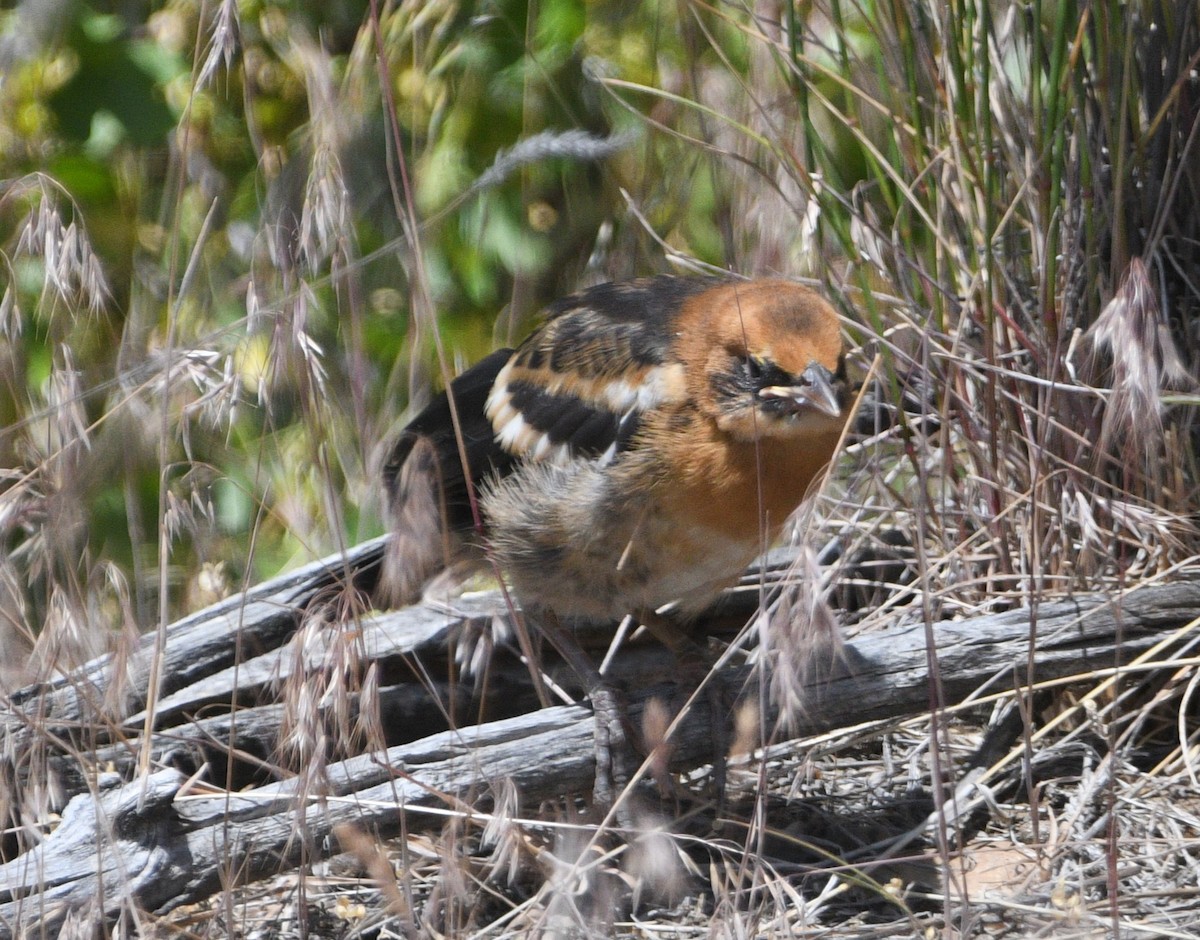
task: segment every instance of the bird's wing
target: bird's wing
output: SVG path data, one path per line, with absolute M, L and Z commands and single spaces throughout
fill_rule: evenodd
M 557 302 L 547 310 L 545 323 L 522 344 L 497 374 L 486 403 L 486 413 L 501 448 L 516 458 L 562 462 L 579 456 L 610 461 L 630 444 L 645 411 L 685 397 L 683 366 L 671 356 L 676 316 L 686 300 L 723 282 L 717 279 L 663 277 L 593 287 Z
M 460 375 L 404 428 L 391 447 L 383 473 L 394 529 L 409 532 L 434 527 L 442 533 L 469 530 L 473 524 L 470 491 L 488 476 L 507 476 L 517 460 L 566 460 L 573 456 L 611 459 L 630 442 L 645 411 L 684 396 L 682 368 L 671 356 L 676 314 L 687 299 L 723 282 L 713 278 L 660 277 L 600 285 L 558 301 L 547 309 L 545 322 L 516 350 L 499 349 Z M 457 436 L 449 399 L 453 397 L 459 432 Z
M 496 376 L 514 351 L 506 349 L 495 352 L 458 377 L 403 429 L 391 446 L 382 472 L 392 533 L 380 575 L 379 596 L 385 604 L 399 606 L 416 602 L 430 579 L 459 560 L 459 535 L 474 528 L 471 490 L 489 473 L 507 474 L 512 458 L 497 445 L 489 420 L 484 416 L 484 404 Z
M 513 458 L 497 444 L 491 424 L 484 415 L 484 404 L 497 376 L 513 354 L 512 349 L 501 349 L 491 354 L 454 379 L 446 392 L 439 394 L 408 424 L 395 441 L 384 467 L 384 477 L 389 503 L 393 510 L 410 503 L 417 490 L 424 499 L 427 492 L 432 492 L 449 529 L 469 529 L 473 522 L 467 481 L 477 484 L 489 473 L 507 474 Z M 461 434 L 461 451 L 454 421 L 456 416 Z M 455 399 L 453 415 L 449 399 Z

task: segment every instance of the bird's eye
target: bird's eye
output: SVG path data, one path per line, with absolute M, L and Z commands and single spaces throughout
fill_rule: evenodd
M 755 392 L 763 386 L 770 368 L 763 360 L 753 356 L 745 356 L 737 361 L 734 370 L 737 385 L 742 391 Z
M 758 401 L 762 390 L 767 387 L 792 384 L 795 380 L 769 359 L 739 351 L 733 353 L 727 367 L 714 371 L 709 377 L 714 393 L 719 400 L 731 402 L 731 407 L 740 408 L 745 406 L 747 400 Z

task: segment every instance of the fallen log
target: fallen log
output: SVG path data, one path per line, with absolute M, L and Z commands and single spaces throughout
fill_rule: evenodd
M 114 658 L 100 659 L 74 674 L 22 690 L 0 703 L 8 806 L 20 807 L 20 789 L 38 768 L 54 774 L 68 801 L 56 829 L 0 866 L 0 938 L 36 928 L 54 933 L 69 921 L 112 920 L 130 905 L 160 913 L 202 899 L 231 881 L 256 879 L 331 851 L 333 827 L 349 822 L 383 837 L 442 824 L 421 810 L 488 808 L 498 780 L 510 781 L 527 805 L 590 789 L 594 768 L 591 713 L 581 707 L 540 707 L 529 668 L 514 657 L 500 657 L 482 689 L 455 680 L 455 637 L 507 615 L 497 595 L 466 597 L 451 610 L 421 607 L 388 613 L 356 614 L 351 626 L 331 620 L 328 631 L 353 629 L 364 664 L 391 678 L 368 698 L 396 739 L 369 752 L 328 762 L 316 787 L 311 778 L 270 779 L 289 715 L 276 693 L 281 683 L 323 667 L 322 632 L 306 634 L 307 645 L 293 648 L 303 618 L 368 587 L 381 545 L 377 541 L 266 584 L 168 628 L 163 649 L 164 679 L 149 738 L 144 738 L 146 694 L 156 638 L 144 638 L 120 671 Z M 1029 643 L 1036 641 L 1036 680 L 1043 681 L 1107 669 L 1160 646 L 1162 656 L 1190 641 L 1200 612 L 1200 582 L 1143 586 L 1116 597 L 1086 595 L 1039 604 L 1034 622 L 1028 609 L 927 626 L 915 624 L 848 640 L 829 673 L 809 679 L 804 707 L 791 721 L 799 735 L 923 713 L 930 703 L 930 664 L 935 662 L 944 706 L 985 688 L 998 692 L 1028 682 Z M 653 644 L 632 644 L 613 661 L 614 678 L 629 687 L 634 719 L 648 698 L 673 699 L 671 661 Z M 708 709 L 692 709 L 669 741 L 674 766 L 696 766 L 712 758 Z M 742 621 L 761 599 L 750 586 L 727 600 L 726 616 Z M 744 667 L 729 678 L 756 697 L 753 671 Z M 570 676 L 551 664 L 552 684 L 571 690 Z M 127 681 L 123 709 L 114 712 L 112 688 Z M 155 772 L 139 777 L 146 749 Z M 326 708 L 360 705 L 360 694 Z M 494 720 L 463 720 L 483 713 Z

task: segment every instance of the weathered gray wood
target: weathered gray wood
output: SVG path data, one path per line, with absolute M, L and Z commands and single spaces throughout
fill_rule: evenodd
M 139 783 L 121 785 L 114 774 L 104 781 L 109 786 L 96 795 L 78 795 L 65 807 L 59 826 L 45 841 L 24 855 L 0 868 L 0 936 L 55 935 L 67 915 L 90 912 L 97 923 L 116 914 L 123 904 L 138 903 L 145 892 L 154 890 L 154 885 L 179 880 L 170 869 L 172 833 L 168 824 L 172 817 L 171 802 L 178 789 L 178 775 L 169 771 L 152 775 L 144 787 Z
M 490 780 L 511 779 L 523 793 L 544 795 L 586 787 L 591 774 L 591 717 L 581 708 L 551 708 L 517 719 L 463 732 L 449 732 L 382 755 L 360 757 L 329 769 L 334 792 L 355 794 L 355 800 L 295 800 L 295 783 L 279 784 L 248 793 L 194 798 L 178 796 L 184 777 L 169 770 L 92 795 L 80 794 L 68 804 L 59 827 L 31 852 L 0 867 L 0 938 L 40 930 L 52 936 L 71 912 L 84 908 L 111 919 L 126 903 L 161 912 L 206 897 L 221 887 L 225 878 L 250 880 L 297 864 L 306 852 L 321 854 L 336 824 L 351 823 L 387 835 L 398 831 L 401 811 L 407 811 L 416 830 L 442 822 L 413 812 L 421 807 L 446 808 L 448 796 L 487 805 Z M 530 762 L 529 753 L 543 753 L 545 758 Z
M 453 612 L 420 607 L 359 618 L 356 626 L 360 634 L 356 643 L 368 662 L 420 652 L 441 653 L 452 634 L 469 626 L 472 621 L 488 621 L 501 609 L 499 596 L 492 595 L 484 598 L 464 598 L 456 604 Z M 158 701 L 155 710 L 156 722 L 170 725 L 183 712 L 194 712 L 199 704 L 230 701 L 235 695 L 254 697 L 271 685 L 288 680 L 298 661 L 286 647 L 277 646 L 238 664 L 212 670 L 195 682 L 181 686 Z M 300 663 L 305 671 L 318 668 L 328 649 L 328 644 L 319 638 L 304 648 Z M 126 721 L 135 726 L 144 721 L 144 713 L 138 711 Z
M 1035 679 L 1051 679 L 1115 664 L 1117 652 L 1117 626 L 1123 624 L 1120 653 L 1127 661 L 1200 612 L 1200 585 L 1180 583 L 1140 590 L 1117 606 L 1097 596 L 1043 605 L 1039 612 Z M 803 733 L 814 733 L 862 721 L 911 715 L 928 707 L 929 687 L 924 628 L 916 624 L 848 642 L 838 674 L 811 684 L 809 706 L 793 725 Z M 998 615 L 935 625 L 942 691 L 952 703 L 996 679 L 999 688 L 1010 688 L 1015 674 L 1026 682 L 1030 613 L 1020 610 Z M 277 703 L 240 709 L 232 716 L 223 714 L 191 722 L 182 717 L 221 697 L 204 683 L 192 688 L 190 701 L 181 690 L 170 714 L 169 728 L 155 735 L 150 744 L 153 762 L 172 758 L 190 773 L 235 736 L 238 747 L 266 756 L 276 752 L 284 710 Z M 365 618 L 363 631 L 385 639 L 365 643 L 379 658 L 394 652 L 433 656 L 443 653 L 447 635 L 458 623 L 442 613 L 415 609 Z M 441 729 L 434 698 L 446 709 L 451 699 L 450 683 L 435 681 L 432 688 L 411 683 L 385 687 L 379 691 L 384 724 L 429 733 Z M 654 643 L 630 648 L 612 664 L 613 681 L 632 689 L 643 689 L 672 674 L 672 659 Z M 491 696 L 519 707 L 533 707 L 533 691 L 526 667 L 507 658 L 492 665 Z M 136 763 L 138 751 L 127 742 L 96 749 L 94 766 L 111 766 L 127 774 Z M 51 760 L 69 794 L 87 786 L 73 756 Z M 490 616 L 496 599 L 487 597 L 465 602 L 463 617 Z M 460 688 L 459 721 L 489 706 Z M 574 687 L 571 677 L 562 667 L 550 667 L 560 685 Z M 224 695 L 232 696 L 232 677 L 220 673 Z M 131 733 L 140 728 L 140 714 L 128 722 Z M 357 698 L 351 698 L 349 709 L 357 712 Z
M 328 766 L 320 783 L 323 800 L 301 799 L 295 779 L 221 796 L 178 796 L 184 774 L 168 770 L 132 782 L 142 724 L 136 710 L 124 717 L 124 741 L 114 740 L 89 755 L 73 755 L 48 737 L 67 720 L 95 720 L 91 695 L 101 700 L 110 665 L 99 660 L 72 677 L 23 691 L 0 706 L 6 756 L 21 753 L 14 745 L 43 747 L 74 795 L 57 827 L 41 844 L 0 867 L 0 937 L 41 925 L 49 934 L 82 911 L 112 918 L 125 903 L 160 912 L 217 892 L 231 874 L 249 880 L 296 864 L 305 852 L 326 852 L 332 827 L 347 821 L 385 835 L 399 831 L 402 813 L 408 832 L 443 823 L 417 810 L 445 806 L 447 798 L 486 808 L 496 780 L 511 779 L 527 804 L 589 789 L 594 773 L 591 719 L 583 708 L 545 708 L 517 717 L 432 735 Z M 272 683 L 296 661 L 281 649 L 308 604 L 361 575 L 354 563 L 377 564 L 378 542 L 350 553 L 353 563 L 324 562 L 183 622 L 168 631 L 167 664 L 180 672 L 156 712 L 156 734 L 148 744 L 156 761 L 185 755 L 185 766 L 211 758 L 233 737 L 236 746 L 266 755 L 276 752 L 284 707 L 270 699 Z M 1117 600 L 1088 595 L 1038 606 L 1036 637 L 1031 637 L 1031 611 L 1021 610 L 930 627 L 945 702 L 954 702 L 984 686 L 999 690 L 1024 681 L 1030 640 L 1037 639 L 1037 680 L 1074 675 L 1124 662 L 1200 617 L 1200 582 L 1142 587 Z M 928 708 L 930 683 L 926 630 L 919 623 L 848 641 L 833 674 L 809 682 L 807 706 L 795 725 L 804 734 L 871 720 L 904 718 Z M 491 618 L 500 607 L 496 598 L 464 600 L 462 613 L 417 609 L 361 618 L 363 654 L 378 664 L 418 657 L 449 674 L 448 646 L 466 619 Z M 654 679 L 674 675 L 661 648 L 633 646 L 614 662 L 614 674 L 629 683 L 635 707 L 649 695 L 671 697 L 671 688 Z M 696 708 L 671 744 L 677 766 L 708 760 L 713 739 L 705 708 Z M 383 707 L 420 729 L 423 712 L 438 712 L 425 685 L 410 681 L 382 690 Z M 527 666 L 501 658 L 493 666 L 493 686 L 508 706 L 534 701 Z M 246 612 L 255 612 L 250 640 L 260 650 L 232 670 L 238 616 L 247 623 Z M 246 696 L 245 681 L 263 703 L 194 721 L 197 710 Z M 306 669 L 320 665 L 320 645 L 307 650 Z M 152 639 L 137 650 L 143 675 Z M 437 695 L 449 701 L 449 685 L 433 684 Z M 733 672 L 731 689 L 749 676 Z M 26 723 L 22 714 L 50 716 Z M 117 773 L 95 773 L 111 762 Z
M 381 537 L 305 566 L 189 616 L 168 627 L 159 672 L 162 683 L 161 691 L 164 695 L 234 665 L 239 654 L 253 655 L 262 649 L 275 649 L 295 631 L 299 613 L 324 594 L 351 591 L 357 579 L 372 577 L 379 564 L 386 539 Z M 158 639 L 153 633 L 142 636 L 125 657 L 102 656 L 76 671 L 0 698 L 0 740 L 6 753 L 23 749 L 31 735 L 41 736 L 110 715 L 114 698 L 124 702 L 127 712 L 144 706 Z
M 155 728 L 161 731 L 191 725 L 191 717 L 210 706 L 223 710 L 233 702 L 249 707 L 272 702 L 297 662 L 289 643 L 306 613 L 328 609 L 343 615 L 373 583 L 385 540 L 377 539 L 272 580 L 169 626 L 160 666 L 161 688 L 154 708 Z M 23 793 L 30 773 L 41 774 L 48 764 L 57 775 L 56 786 L 65 798 L 82 791 L 96 767 L 135 753 L 142 728 L 149 675 L 154 663 L 156 637 L 148 635 L 123 656 L 100 657 L 74 673 L 0 697 L 0 787 L 6 779 L 13 794 Z M 406 660 L 420 659 L 448 702 L 451 696 L 446 682 L 453 670 L 447 658 L 449 641 L 474 622 L 486 623 L 506 606 L 495 593 L 456 601 L 453 612 L 425 607 L 363 617 L 344 627 L 362 631 L 363 668 L 373 661 L 410 675 Z M 498 677 L 499 694 L 519 701 L 531 694 L 525 666 L 510 671 L 525 687 L 515 690 L 505 674 Z M 756 604 L 759 591 L 750 588 L 734 595 L 735 620 Z M 437 710 L 430 709 L 416 722 L 410 739 L 446 727 L 430 723 Z M 306 669 L 318 664 L 326 649 L 316 641 L 301 656 Z M 789 555 L 774 552 L 762 567 L 766 572 L 788 565 Z M 417 715 L 416 706 L 393 713 Z M 596 634 L 607 643 L 607 630 Z

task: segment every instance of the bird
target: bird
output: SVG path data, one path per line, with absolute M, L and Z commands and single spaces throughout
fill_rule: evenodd
M 386 603 L 410 604 L 443 579 L 459 580 L 472 569 L 490 564 L 507 583 L 526 616 L 582 679 L 593 707 L 595 724 L 595 805 L 613 807 L 627 825 L 634 821 L 620 794 L 631 777 L 626 716 L 619 698 L 564 627 L 564 621 L 618 621 L 631 614 L 674 653 L 683 675 L 707 665 L 686 627 L 772 543 L 833 455 L 848 417 L 849 390 L 838 313 L 819 293 L 789 280 L 659 276 L 590 287 L 548 306 L 540 326 L 517 348 L 497 350 L 457 377 L 396 437 L 382 471 L 393 533 L 385 553 L 381 584 Z M 724 790 L 719 747 L 724 721 L 718 692 L 711 696 L 717 792 Z
M 549 305 L 539 326 L 517 348 L 497 350 L 460 375 L 403 429 L 391 446 L 382 471 L 392 535 L 381 574 L 384 596 L 395 605 L 413 603 L 439 574 L 494 566 L 524 608 L 572 621 L 618 621 L 631 612 L 647 621 L 668 604 L 679 622 L 693 620 L 773 542 L 832 457 L 848 418 L 849 390 L 838 313 L 819 292 L 789 280 L 660 275 L 592 286 Z

